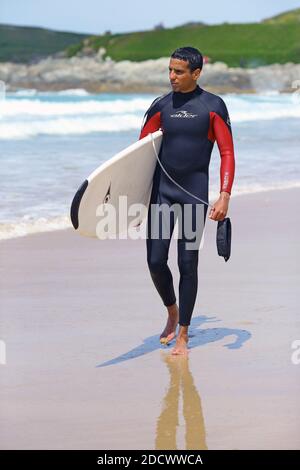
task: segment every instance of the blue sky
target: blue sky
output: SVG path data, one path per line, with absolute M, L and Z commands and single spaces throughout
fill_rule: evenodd
M 148 1 L 124 0 L 17 0 L 0 0 L 0 23 L 5 23 L 17 25 L 39 26 L 58 30 L 100 34 L 107 30 L 114 32 L 135 31 L 149 29 L 161 22 L 167 27 L 175 26 L 190 21 L 202 21 L 208 24 L 216 24 L 224 22 L 232 22 L 236 23 L 255 22 L 265 18 L 291 9 L 300 7 L 300 1 L 286 0 L 224 0 L 189 0 L 185 1 L 167 0 L 154 0 Z

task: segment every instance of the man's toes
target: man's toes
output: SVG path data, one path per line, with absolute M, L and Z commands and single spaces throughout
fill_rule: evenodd
M 168 344 L 170 342 L 175 338 L 175 334 L 173 333 L 171 334 L 166 337 L 164 337 L 160 338 L 160 343 L 164 344 Z
M 176 334 L 174 333 L 176 332 L 171 332 L 171 333 L 165 336 L 162 334 L 160 337 L 160 342 L 163 343 L 169 342 L 174 339 Z

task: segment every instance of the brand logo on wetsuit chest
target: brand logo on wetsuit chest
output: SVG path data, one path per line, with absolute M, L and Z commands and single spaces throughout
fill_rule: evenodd
M 231 127 L 231 122 L 228 114 L 227 116 L 227 121 L 226 119 L 227 124 Z
M 195 114 L 193 114 L 188 112 L 185 110 L 181 110 L 174 114 L 171 114 L 170 117 L 175 118 L 193 118 L 199 115 Z

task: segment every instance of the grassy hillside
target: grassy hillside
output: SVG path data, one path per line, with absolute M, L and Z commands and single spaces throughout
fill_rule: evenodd
M 281 23 L 285 24 L 290 23 L 299 23 L 300 25 L 300 8 L 292 10 L 280 14 L 270 18 L 264 20 L 263 23 L 267 23 L 272 24 L 277 23 L 277 24 Z
M 202 53 L 210 57 L 212 61 L 222 61 L 231 66 L 255 66 L 264 64 L 292 62 L 300 62 L 300 24 L 294 23 L 256 23 L 252 24 L 225 24 L 209 26 L 203 25 L 190 27 L 186 26 L 167 29 L 121 34 L 94 36 L 89 39 L 89 46 L 97 50 L 101 47 L 105 47 L 107 55 L 116 61 L 125 59 L 138 61 L 158 58 L 162 56 L 169 56 L 172 51 L 179 46 L 190 45 L 199 48 Z M 70 57 L 83 48 L 83 42 L 69 48 L 68 53 Z
M 0 61 L 26 62 L 46 56 L 62 50 L 66 48 L 72 44 L 77 43 L 87 36 L 86 35 L 73 33 L 58 32 L 42 28 L 22 27 L 0 24 Z
M 178 27 L 166 29 L 162 28 L 153 30 L 121 34 L 106 34 L 98 36 L 90 36 L 81 34 L 60 32 L 39 28 L 10 26 L 0 24 L 0 61 L 28 62 L 64 50 L 70 58 L 79 52 L 89 54 L 103 46 L 106 50 L 106 54 L 115 60 L 132 60 L 139 61 L 167 56 L 178 46 L 189 45 L 199 48 L 201 52 L 213 61 L 222 61 L 231 66 L 253 67 L 266 64 L 292 62 L 300 63 L 300 9 L 295 9 L 267 19 L 260 23 L 207 25 L 195 21 Z

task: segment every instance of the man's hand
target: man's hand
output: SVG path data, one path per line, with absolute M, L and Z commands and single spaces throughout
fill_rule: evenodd
M 224 219 L 225 218 L 228 211 L 229 202 L 230 198 L 230 194 L 226 192 L 221 192 L 218 200 L 213 204 L 213 208 L 211 209 L 209 214 L 209 218 L 216 221 L 220 221 Z

